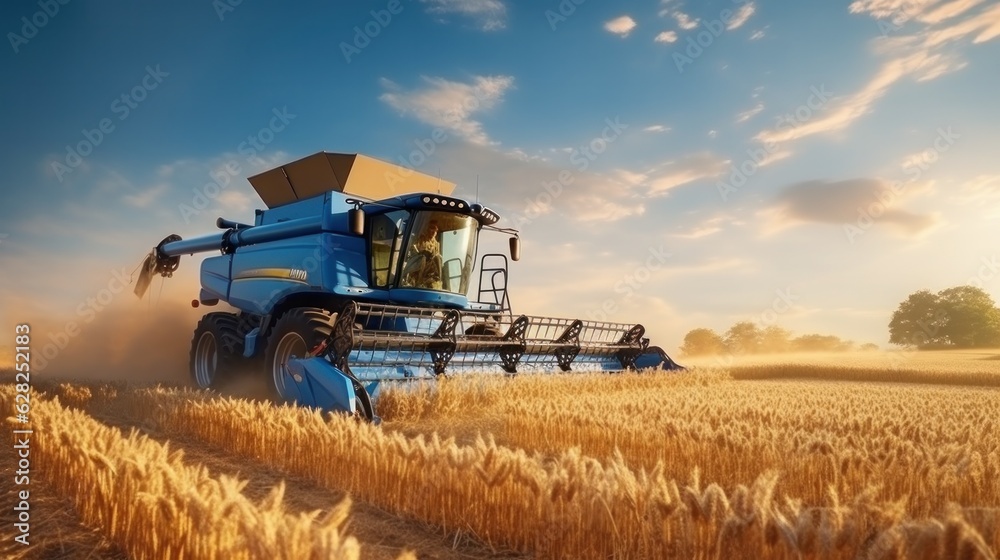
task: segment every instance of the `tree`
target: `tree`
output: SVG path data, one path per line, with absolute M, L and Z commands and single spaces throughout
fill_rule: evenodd
M 991 297 L 980 288 L 968 286 L 945 289 L 935 294 L 927 290 L 921 290 L 912 294 L 902 302 L 893 314 L 889 324 L 890 343 L 905 346 L 914 346 L 920 348 L 939 346 L 961 347 L 965 348 L 994 346 L 1000 343 L 1000 313 Z
M 889 324 L 890 338 L 890 343 L 905 346 L 925 347 L 945 343 L 941 332 L 946 316 L 941 306 L 938 296 L 927 290 L 921 290 L 909 295 L 907 299 L 902 302 L 893 314 Z
M 761 331 L 753 322 L 747 321 L 742 321 L 734 324 L 726 333 L 724 339 L 725 345 L 730 352 L 738 354 L 742 354 L 755 353 L 759 352 L 761 343 Z
M 878 351 L 879 349 L 878 345 L 873 343 L 865 343 L 860 346 L 859 350 L 865 352 L 869 352 Z
M 948 317 L 941 329 L 942 334 L 952 346 L 963 348 L 990 347 L 1000 344 L 1000 313 L 991 297 L 982 289 L 970 286 L 960 286 L 941 291 L 938 295 L 940 303 Z
M 790 342 L 791 336 L 791 332 L 776 325 L 771 325 L 762 330 L 761 336 L 760 350 L 764 352 L 776 353 L 789 351 L 791 347 Z
M 681 351 L 685 356 L 707 355 L 720 354 L 724 352 L 725 346 L 722 337 L 711 329 L 705 328 L 697 328 L 688 332 L 685 336 Z

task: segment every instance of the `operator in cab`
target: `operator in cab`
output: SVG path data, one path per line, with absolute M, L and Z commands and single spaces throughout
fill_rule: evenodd
M 423 230 L 418 233 L 417 238 L 411 245 L 407 256 L 402 285 L 407 287 L 442 290 L 442 260 L 440 243 L 437 237 L 439 232 L 439 226 L 436 220 L 430 219 Z

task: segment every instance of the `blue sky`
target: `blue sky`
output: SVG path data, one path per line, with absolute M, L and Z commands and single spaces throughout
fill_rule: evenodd
M 212 2 L 43 2 L 5 2 L 0 17 L 7 40 L 0 104 L 9 137 L 0 156 L 5 178 L 0 215 L 0 319 L 6 325 L 28 320 L 59 325 L 124 267 L 131 269 L 149 247 L 170 231 L 189 236 L 211 231 L 217 214 L 248 221 L 260 203 L 245 176 L 318 151 L 358 152 L 415 167 L 458 183 L 458 193 L 488 203 L 524 232 L 524 257 L 511 274 L 517 311 L 645 323 L 656 342 L 672 350 L 691 327 L 725 329 L 738 319 L 886 344 L 889 314 L 911 291 L 976 283 L 1000 300 L 997 225 L 1000 214 L 1000 161 L 996 156 L 1000 115 L 995 103 L 1000 81 L 1000 4 L 977 0 L 864 0 L 822 3 L 747 1 L 518 2 L 502 0 L 408 0 L 340 3 Z M 195 257 L 161 291 L 164 301 L 189 301 L 198 278 Z M 214 175 L 229 181 L 201 214 L 185 217 L 180 210 Z M 147 309 L 127 293 L 115 296 L 115 307 Z M 251 158 L 246 150 L 248 135 L 266 140 Z M 78 161 L 66 153 L 81 145 L 89 153 Z M 223 172 L 228 161 L 240 165 L 235 177 Z M 430 141 L 436 128 L 445 132 L 445 142 Z M 421 143 L 434 153 L 411 157 Z

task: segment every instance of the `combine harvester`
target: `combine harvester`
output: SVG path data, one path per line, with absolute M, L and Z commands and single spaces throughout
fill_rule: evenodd
M 378 422 L 373 403 L 380 381 L 421 379 L 461 370 L 515 373 L 518 369 L 619 371 L 643 368 L 682 369 L 658 347 L 649 347 L 643 325 L 513 315 L 507 290 L 508 262 L 506 254 L 482 254 L 475 302 L 470 300 L 479 233 L 484 229 L 508 235 L 511 260 L 519 260 L 520 244 L 517 230 L 498 228 L 499 215 L 483 206 L 451 196 L 454 184 L 362 155 L 321 152 L 248 178 L 268 209 L 257 210 L 253 226 L 218 218 L 220 233 L 184 240 L 174 234 L 163 239 L 146 258 L 134 291 L 141 299 L 155 275 L 172 276 L 182 255 L 220 250 L 221 254 L 204 259 L 201 268 L 201 291 L 193 306 L 227 303 L 239 312 L 209 312 L 196 325 L 189 364 L 194 382 L 201 388 L 215 387 L 221 377 L 261 366 L 272 377 L 277 396 L 301 404 L 356 414 Z

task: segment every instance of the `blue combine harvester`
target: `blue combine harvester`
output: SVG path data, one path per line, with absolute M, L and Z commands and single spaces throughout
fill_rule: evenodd
M 134 291 L 141 299 L 155 275 L 172 276 L 182 255 L 213 251 L 222 253 L 202 261 L 200 295 L 192 304 L 213 306 L 223 301 L 239 311 L 207 313 L 196 326 L 190 356 L 191 377 L 200 388 L 214 387 L 223 377 L 261 368 L 271 377 L 278 397 L 301 404 L 356 414 L 377 422 L 373 401 L 381 381 L 427 378 L 459 370 L 516 372 L 522 370 L 576 369 L 614 371 L 642 368 L 682 369 L 658 347 L 649 347 L 642 325 L 513 315 L 507 290 L 508 258 L 503 254 L 484 254 L 478 262 L 478 285 L 472 286 L 480 231 L 489 230 L 508 235 L 511 260 L 519 260 L 520 246 L 517 231 L 496 227 L 501 217 L 484 206 L 451 196 L 454 184 L 362 155 L 321 152 L 248 178 L 268 209 L 257 210 L 253 225 L 218 218 L 219 233 L 186 240 L 171 234 L 156 246 L 145 260 Z

